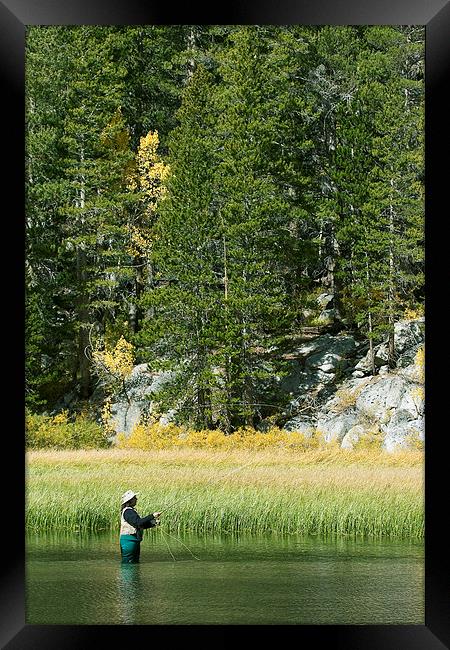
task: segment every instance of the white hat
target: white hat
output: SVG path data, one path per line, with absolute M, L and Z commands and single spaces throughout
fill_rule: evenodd
M 123 504 L 127 502 L 133 498 L 133 497 L 138 495 L 139 493 L 140 492 L 135 492 L 131 490 L 127 490 L 122 496 L 121 499 L 121 503 Z

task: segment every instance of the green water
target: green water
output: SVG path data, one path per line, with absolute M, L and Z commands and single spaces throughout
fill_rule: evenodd
M 424 624 L 424 549 L 421 543 L 266 536 L 178 536 L 178 540 L 163 534 L 162 528 L 146 532 L 141 548 L 141 562 L 136 565 L 121 565 L 117 537 L 109 533 L 102 535 L 28 535 L 27 540 L 26 573 L 26 623 L 31 624 L 309 624 L 317 625 L 400 624 Z

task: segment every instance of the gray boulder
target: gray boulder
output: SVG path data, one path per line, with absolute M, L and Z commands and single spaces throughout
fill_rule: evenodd
M 317 420 L 317 431 L 323 435 L 325 442 L 330 442 L 334 440 L 342 441 L 348 431 L 358 423 L 358 414 L 354 411 L 350 411 L 339 414 L 332 415 L 320 413 Z
M 316 369 L 326 373 L 334 373 L 339 369 L 347 368 L 348 361 L 340 354 L 331 350 L 323 350 L 308 357 L 305 363 L 305 369 Z
M 388 345 L 384 343 L 374 347 L 374 364 L 377 369 L 385 365 L 388 360 Z M 368 351 L 365 355 L 355 366 L 355 370 L 366 374 L 371 372 L 370 351 Z
M 379 429 L 385 440 L 385 449 L 397 448 L 400 443 L 404 447 L 409 445 L 414 433 L 423 432 L 424 401 L 417 381 L 412 381 L 409 377 L 399 373 L 388 373 L 381 376 L 349 379 L 341 383 L 338 391 L 323 403 L 317 416 L 317 429 L 323 433 L 325 441 L 340 440 L 342 448 L 351 449 L 361 436 L 375 426 Z
M 382 425 L 381 429 L 385 435 L 386 440 L 390 439 L 395 440 L 400 437 L 407 437 L 412 436 L 417 438 L 417 440 L 424 440 L 424 414 L 418 414 L 414 418 L 414 414 L 409 410 L 399 407 L 387 424 Z
M 361 390 L 356 400 L 356 407 L 359 412 L 370 419 L 376 420 L 381 424 L 389 421 L 392 416 L 394 410 L 403 402 L 408 405 L 408 394 L 411 388 L 410 382 L 399 376 L 395 375 L 387 375 L 387 376 L 376 378 Z
M 394 452 L 400 449 L 407 449 L 412 447 L 418 442 L 423 442 L 425 434 L 424 425 L 424 418 L 413 420 L 400 420 L 397 422 L 390 422 L 389 425 L 385 430 L 385 435 L 382 447 L 388 452 Z
M 366 385 L 367 387 L 372 380 L 366 376 L 361 378 L 351 378 L 341 383 L 338 390 L 332 394 L 332 396 L 324 402 L 320 408 L 321 412 L 326 413 L 341 413 L 347 410 L 352 409 L 356 406 L 357 397 Z
M 335 309 L 324 309 L 319 315 L 317 319 L 318 324 L 322 325 L 326 325 L 332 323 L 340 318 L 339 312 Z
M 130 434 L 135 425 L 138 424 L 144 414 L 147 414 L 149 410 L 148 403 L 140 402 L 132 402 L 130 403 L 118 401 L 111 404 L 111 415 L 110 424 L 116 433 L 121 433 Z
M 288 376 L 282 383 L 282 387 L 292 386 L 292 375 L 298 374 L 299 383 L 312 385 L 318 381 L 328 381 L 328 378 L 319 373 L 327 374 L 334 373 L 339 369 L 347 367 L 349 363 L 347 357 L 352 356 L 357 351 L 358 345 L 354 338 L 350 335 L 336 336 L 326 334 L 303 344 L 296 349 L 294 353 L 298 360 L 293 366 L 293 373 Z
M 396 354 L 401 355 L 410 349 L 414 349 L 424 342 L 425 337 L 424 330 L 425 318 L 421 318 L 411 321 L 398 321 L 394 326 L 394 341 Z
M 316 301 L 324 311 L 334 300 L 334 295 L 331 293 L 324 292 L 317 296 Z
M 347 432 L 342 440 L 341 444 L 341 448 L 346 449 L 353 449 L 355 444 L 359 441 L 361 437 L 367 433 L 366 428 L 362 425 L 355 425 Z
M 348 367 L 351 372 L 351 360 L 356 355 L 359 345 L 351 335 L 337 335 L 325 334 L 302 344 L 290 354 L 295 358 L 290 361 L 290 370 L 280 383 L 281 391 L 293 396 L 285 413 L 287 421 L 284 427 L 296 426 L 296 418 L 304 419 L 305 414 L 314 419 L 321 405 L 335 392 L 333 388 L 337 373 L 345 373 Z
M 125 389 L 116 394 L 113 399 L 111 405 L 111 424 L 117 433 L 121 432 L 129 435 L 136 424 L 144 417 L 151 415 L 154 411 L 155 404 L 152 397 L 163 385 L 173 378 L 174 372 L 159 372 L 157 373 L 150 371 L 147 364 L 141 364 L 134 367 L 130 375 L 125 381 Z M 170 419 L 172 414 L 164 414 L 165 420 Z

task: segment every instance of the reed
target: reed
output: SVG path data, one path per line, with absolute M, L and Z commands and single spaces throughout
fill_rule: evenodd
M 163 511 L 162 524 L 168 532 L 227 533 L 247 532 L 260 533 L 274 532 L 324 535 L 408 538 L 422 539 L 424 534 L 423 453 L 414 451 L 392 455 L 371 451 L 349 453 L 342 450 L 260 450 L 208 451 L 188 448 L 147 452 L 134 450 L 50 451 L 32 451 L 27 454 L 26 477 L 26 525 L 29 530 L 43 531 L 56 530 L 119 530 L 119 494 L 130 488 L 140 492 L 137 510 L 143 515 L 156 510 Z

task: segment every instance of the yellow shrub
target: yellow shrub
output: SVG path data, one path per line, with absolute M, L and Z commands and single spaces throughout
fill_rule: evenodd
M 117 435 L 116 444 L 120 448 L 131 448 L 148 450 L 153 449 L 161 449 L 173 446 L 176 441 L 185 430 L 173 424 L 163 425 L 159 423 L 154 423 L 148 424 L 139 422 L 133 428 L 129 437 L 122 433 Z
M 379 428 L 375 426 L 364 433 L 355 444 L 354 447 L 357 450 L 376 450 L 381 449 L 382 445 L 382 436 Z
M 293 434 L 289 434 L 286 438 L 286 446 L 299 449 L 308 450 L 316 449 L 320 444 L 319 439 L 315 436 L 308 437 L 304 434 L 300 432 L 296 432 Z
M 120 433 L 117 438 L 117 446 L 121 448 L 133 448 L 147 450 L 151 449 L 151 441 L 147 431 L 145 427 L 137 423 L 134 427 L 130 436 L 127 439 L 126 434 Z
M 63 410 L 62 412 L 54 416 L 53 417 L 51 421 L 53 425 L 67 424 L 68 420 L 68 412 L 67 410 Z
M 227 446 L 227 437 L 222 431 L 218 430 L 213 430 L 208 432 L 207 431 L 206 439 L 206 443 L 208 447 L 215 448 L 219 448 Z
M 159 423 L 138 423 L 127 438 L 123 433 L 116 437 L 116 444 L 119 448 L 156 449 L 179 447 L 210 449 L 243 449 L 252 450 L 274 448 L 315 449 L 321 444 L 317 436 L 309 437 L 300 432 L 289 432 L 274 426 L 266 432 L 258 431 L 250 427 L 243 427 L 228 435 L 219 430 L 199 430 L 187 429 L 171 424 L 163 425 Z
M 26 433 L 26 446 L 30 449 L 52 448 L 59 449 L 104 448 L 110 446 L 101 426 L 81 412 L 70 422 L 67 411 L 63 411 L 54 416 L 27 414 L 25 423 Z
M 418 382 L 419 381 L 423 384 L 425 377 L 425 347 L 421 346 L 418 350 L 415 357 L 415 364 Z
M 189 430 L 186 439 L 187 444 L 189 447 L 200 448 L 206 446 L 206 436 L 205 431 L 201 430 L 199 431 L 193 430 Z
M 417 309 L 408 308 L 405 310 L 404 315 L 405 320 L 416 320 L 423 317 L 424 315 L 424 307 L 421 305 L 416 308 Z

